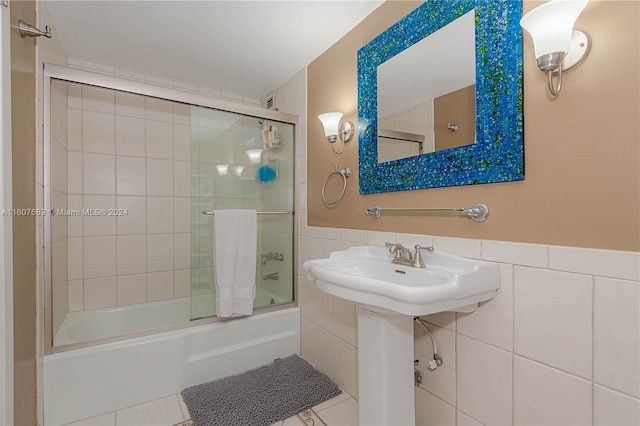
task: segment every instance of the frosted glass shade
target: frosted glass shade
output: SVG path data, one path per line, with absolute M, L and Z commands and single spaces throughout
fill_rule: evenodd
M 245 152 L 248 157 L 251 164 L 258 164 L 261 162 L 262 150 L 263 149 L 252 149 L 245 151 Z
M 339 112 L 331 112 L 329 113 L 319 114 L 318 119 L 322 122 L 324 129 L 325 137 L 337 136 L 339 132 L 339 125 L 343 114 Z
M 580 14 L 586 6 L 589 0 L 551 0 L 526 14 L 520 21 L 520 25 L 531 35 L 534 45 L 535 58 L 539 58 L 545 55 L 558 52 L 568 53 L 574 24 Z
M 230 167 L 230 168 L 233 173 L 233 175 L 237 176 L 241 176 L 244 169 L 244 166 L 240 165 L 234 165 Z
M 219 176 L 223 176 L 227 175 L 229 167 L 229 165 L 227 164 L 220 164 L 215 166 L 217 170 L 217 172 Z

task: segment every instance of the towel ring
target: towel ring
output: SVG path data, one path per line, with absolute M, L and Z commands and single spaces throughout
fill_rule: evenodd
M 338 166 L 335 166 L 335 170 L 327 176 L 323 184 L 322 191 L 322 198 L 324 203 L 329 206 L 333 206 L 339 203 L 343 197 L 346 191 L 347 183 L 347 178 L 349 178 L 351 172 L 349 168 L 339 169 L 338 170 Z M 340 175 L 343 179 L 343 186 L 342 190 L 340 194 L 336 200 L 332 202 L 327 201 L 325 192 L 326 190 L 326 186 L 329 180 L 333 175 Z

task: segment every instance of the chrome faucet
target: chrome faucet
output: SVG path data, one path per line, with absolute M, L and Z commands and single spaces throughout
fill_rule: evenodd
M 413 256 L 407 248 L 400 243 L 390 243 L 388 242 L 384 245 L 389 248 L 390 253 L 394 254 L 394 259 L 393 257 L 392 263 L 403 264 L 411 266 L 413 265 Z
M 266 265 L 268 261 L 273 260 L 282 261 L 280 262 L 284 261 L 284 255 L 280 253 L 271 251 L 272 252 L 270 252 L 266 254 L 261 254 L 261 261 L 262 265 Z
M 415 246 L 415 254 L 413 254 L 405 247 L 400 243 L 385 243 L 385 246 L 389 248 L 390 253 L 394 254 L 394 258 L 392 259 L 392 263 L 404 265 L 419 268 L 424 268 L 425 265 L 421 255 L 421 250 L 426 250 L 430 252 L 435 251 L 431 245 L 427 247 L 418 245 Z

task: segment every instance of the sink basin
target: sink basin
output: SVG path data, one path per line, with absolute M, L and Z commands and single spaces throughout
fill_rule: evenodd
M 423 254 L 425 269 L 391 263 L 393 256 L 386 248 L 370 246 L 360 246 L 344 251 L 332 252 L 329 258 L 305 261 L 303 267 L 309 280 L 315 282 L 319 289 L 329 294 L 360 304 L 366 308 L 380 313 L 391 312 L 413 316 L 420 316 L 445 311 L 470 312 L 478 308 L 478 303 L 494 297 L 500 285 L 500 270 L 497 264 L 450 255 L 436 251 Z

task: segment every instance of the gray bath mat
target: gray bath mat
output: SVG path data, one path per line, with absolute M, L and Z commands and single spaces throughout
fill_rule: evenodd
M 195 426 L 266 426 L 286 419 L 340 394 L 341 390 L 326 376 L 316 370 L 302 358 L 295 354 L 285 358 L 277 359 L 271 364 L 239 374 L 185 389 L 181 393 Z

